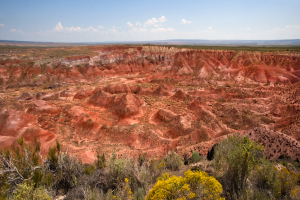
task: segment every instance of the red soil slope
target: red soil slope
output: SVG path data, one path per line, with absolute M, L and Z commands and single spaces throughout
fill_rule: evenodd
M 196 150 L 205 155 L 213 145 L 229 134 L 235 133 L 249 136 L 266 147 L 266 156 L 272 159 L 281 156 L 288 156 L 294 159 L 300 158 L 299 148 L 300 130 L 300 58 L 298 54 L 289 54 L 285 52 L 268 53 L 224 51 L 192 50 L 163 47 L 144 47 L 108 46 L 94 48 L 99 54 L 96 60 L 90 56 L 76 56 L 67 58 L 62 61 L 73 61 L 87 59 L 94 64 L 66 65 L 57 61 L 41 65 L 35 65 L 26 72 L 20 65 L 20 60 L 4 61 L 0 63 L 0 112 L 0 145 L 12 147 L 22 135 L 28 144 L 35 139 L 40 140 L 43 146 L 43 152 L 57 140 L 61 141 L 69 153 L 76 155 L 86 162 L 93 162 L 97 149 L 105 153 L 117 152 L 120 156 L 137 155 L 144 152 L 149 156 L 162 156 L 172 149 L 183 155 Z

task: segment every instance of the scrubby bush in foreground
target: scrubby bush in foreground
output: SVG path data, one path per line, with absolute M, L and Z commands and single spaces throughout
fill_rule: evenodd
M 196 163 L 200 161 L 200 157 L 198 152 L 194 151 L 192 154 L 193 162 Z
M 20 137 L 17 142 L 18 146 L 14 147 L 12 151 L 8 149 L 2 150 L 0 152 L 0 167 L 1 171 L 0 176 L 0 197 L 5 198 L 9 197 L 15 191 L 17 186 L 27 180 L 35 187 L 38 187 L 40 182 L 42 181 L 42 176 L 41 178 L 40 173 L 44 168 L 40 161 L 40 152 L 39 154 L 40 147 L 40 143 L 36 141 L 34 142 L 34 146 L 29 146 L 24 143 L 23 137 Z
M 25 182 L 23 184 L 19 184 L 16 190 L 12 199 L 13 200 L 47 200 L 51 200 L 51 198 L 48 194 L 46 190 L 42 187 L 34 188 L 34 186 Z
M 25 144 L 22 138 L 18 141 L 18 146 L 12 151 L 6 149 L 0 152 L 0 199 L 47 199 L 60 195 L 66 195 L 66 200 L 72 199 L 131 199 L 135 200 L 150 199 L 218 199 L 245 199 L 249 200 L 270 199 L 278 200 L 286 199 L 290 200 L 299 199 L 300 193 L 299 182 L 300 178 L 299 169 L 287 161 L 285 165 L 278 168 L 273 162 L 263 159 L 263 147 L 247 138 L 233 135 L 216 145 L 213 163 L 216 169 L 210 172 L 217 178 L 210 176 L 205 172 L 199 171 L 193 172 L 189 170 L 184 173 L 182 169 L 182 158 L 173 151 L 162 159 L 146 159 L 146 154 L 140 154 L 137 159 L 123 157 L 119 157 L 114 152 L 110 157 L 99 152 L 94 165 L 82 164 L 81 161 L 69 155 L 62 151 L 62 147 L 58 141 L 55 146 L 49 149 L 47 158 L 43 158 L 39 153 L 39 142 L 35 142 L 35 146 L 31 147 Z M 199 154 L 195 151 L 189 158 L 197 161 Z M 176 173 L 177 177 L 171 174 Z M 178 175 L 184 174 L 184 177 Z
M 263 193 L 267 193 L 270 195 L 268 195 L 270 199 L 275 198 L 275 199 L 280 197 L 281 195 L 281 189 L 280 182 L 278 178 L 278 171 L 269 161 L 265 160 L 261 163 L 261 165 L 260 166 L 256 166 L 249 176 L 250 180 L 253 185 L 254 189 L 253 194 L 254 196 L 258 196 L 260 194 L 261 196 L 265 196 L 267 195 Z
M 269 161 L 264 158 L 264 147 L 251 140 L 247 137 L 244 137 L 233 135 L 222 141 L 216 146 L 214 164 L 217 171 L 217 177 L 223 186 L 225 199 L 245 199 L 249 200 L 266 199 L 299 199 L 300 194 L 299 179 L 299 173 L 298 175 L 291 169 L 283 167 L 283 169 L 279 170 Z
M 222 141 L 218 144 L 215 150 L 215 169 L 223 173 L 222 185 L 231 198 L 235 196 L 239 198 L 246 189 L 246 181 L 248 178 L 252 169 L 258 164 L 262 161 L 264 153 L 264 147 L 255 143 L 256 142 L 252 141 L 247 137 L 242 137 L 235 135 L 233 135 Z
M 182 156 L 177 155 L 174 151 L 170 151 L 172 152 L 164 158 L 164 159 L 166 166 L 167 169 L 174 170 L 174 171 L 179 170 L 179 168 L 183 165 L 183 161 L 181 157 Z
M 167 172 L 160 177 L 159 177 L 157 182 L 150 191 L 146 199 L 148 200 L 171 199 L 194 199 L 217 200 L 221 200 L 225 199 L 220 196 L 222 192 L 222 185 L 213 177 L 202 171 L 193 172 L 189 170 L 184 173 L 185 177 L 177 176 L 170 176 Z

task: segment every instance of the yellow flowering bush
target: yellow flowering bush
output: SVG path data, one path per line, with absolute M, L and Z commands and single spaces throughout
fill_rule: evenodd
M 119 188 L 113 193 L 115 193 L 113 197 L 112 195 L 112 199 L 119 200 L 129 200 L 133 199 L 133 193 L 130 187 L 131 179 L 125 178 L 125 182 L 121 184 Z
M 189 184 L 192 191 L 196 191 L 195 192 L 199 197 L 201 196 L 204 200 L 208 200 L 212 199 L 216 200 L 221 199 L 220 195 L 223 191 L 222 186 L 213 176 L 209 176 L 206 172 L 200 171 L 193 172 L 189 170 L 184 174 L 186 180 Z
M 287 170 L 289 169 L 284 168 L 278 173 L 279 180 L 281 183 L 281 195 L 284 196 L 289 196 L 293 197 L 297 196 L 300 192 L 299 191 L 298 185 L 297 187 L 298 178 L 297 174 L 296 174 L 292 171 Z
M 297 185 L 291 192 L 291 198 L 296 200 L 297 199 L 299 198 L 300 194 L 300 186 Z
M 125 190 L 127 195 L 125 196 L 128 196 L 129 199 L 132 199 L 133 192 L 131 191 L 130 184 L 127 178 L 125 178 L 125 182 L 126 182 L 125 186 Z
M 210 176 L 206 173 L 201 171 L 191 172 L 193 171 L 189 170 L 185 173 L 185 177 L 178 176 L 170 176 L 167 172 L 160 177 L 159 177 L 157 182 L 150 191 L 146 199 L 149 200 L 168 199 L 166 200 L 176 199 L 183 200 L 190 199 L 201 198 L 205 200 L 222 200 L 225 198 L 219 197 L 223 190 L 221 185 L 215 178 Z
M 155 182 L 158 177 L 161 176 L 163 170 L 165 169 L 166 165 L 163 159 L 162 160 L 160 159 L 151 159 L 149 163 L 148 172 L 149 174 L 148 179 L 151 183 Z

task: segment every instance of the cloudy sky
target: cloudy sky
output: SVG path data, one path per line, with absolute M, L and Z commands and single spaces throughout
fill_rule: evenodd
M 179 1 L 173 0 L 95 0 L 0 0 L 0 40 L 38 41 L 51 42 L 95 42 L 118 41 L 141 41 L 175 39 L 198 39 L 221 40 L 232 40 L 241 39 L 245 40 L 288 39 L 300 39 L 300 0 L 194 0 Z

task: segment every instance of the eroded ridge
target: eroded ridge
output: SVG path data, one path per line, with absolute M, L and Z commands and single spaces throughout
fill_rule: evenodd
M 44 153 L 58 139 L 70 153 L 76 155 L 85 162 L 93 162 L 97 150 L 110 153 L 116 151 L 120 156 L 125 155 L 136 156 L 140 153 L 147 153 L 148 157 L 165 155 L 168 151 L 173 150 L 182 155 L 196 150 L 205 155 L 209 152 L 213 145 L 229 134 L 245 134 L 260 143 L 264 144 L 266 156 L 271 159 L 286 156 L 296 159 L 300 157 L 299 149 L 300 129 L 300 109 L 299 105 L 300 87 L 300 54 L 285 52 L 252 52 L 217 50 L 194 50 L 157 46 L 100 46 L 91 48 L 90 55 L 75 55 L 53 58 L 47 55 L 56 50 L 48 49 L 35 54 L 28 50 L 25 57 L 16 52 L 11 52 L 1 57 L 0 74 L 0 96 L 1 100 L 0 113 L 0 146 L 14 147 L 18 138 L 23 136 L 26 142 L 32 142 L 34 138 L 41 141 Z M 81 49 L 86 51 L 85 47 L 75 47 Z

